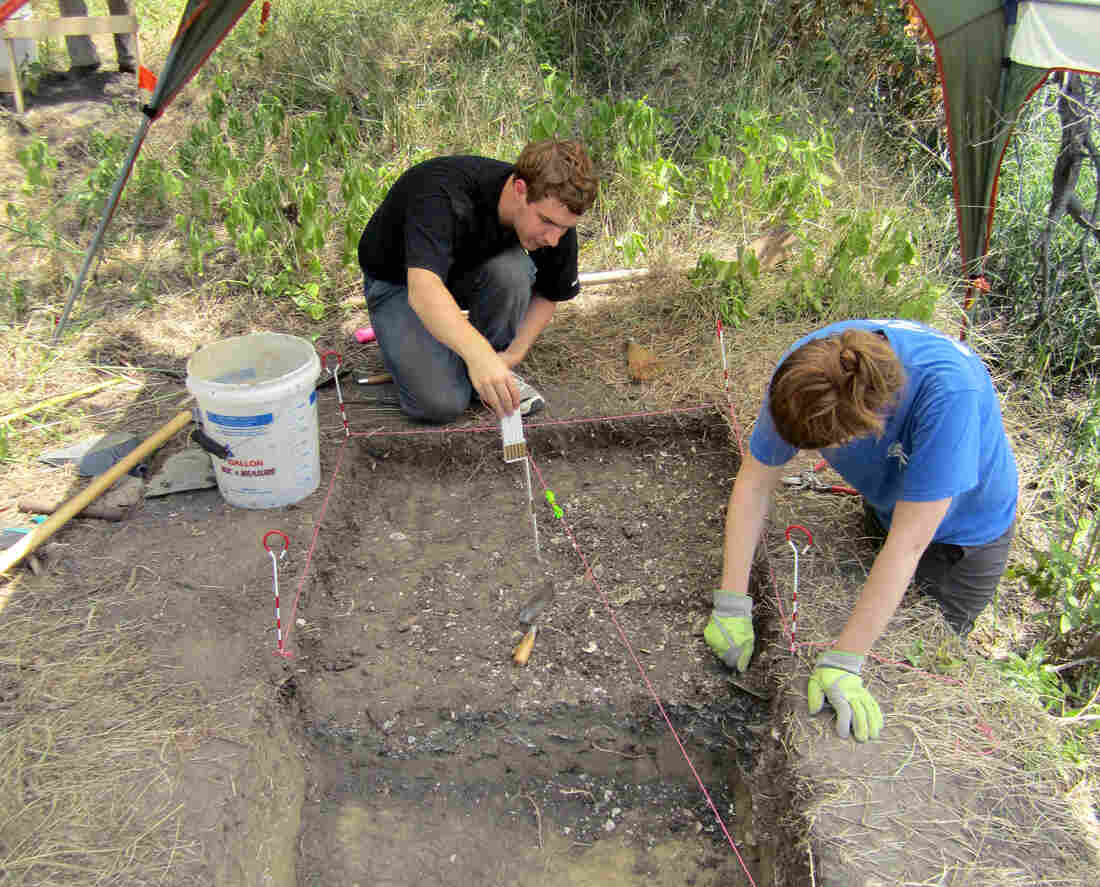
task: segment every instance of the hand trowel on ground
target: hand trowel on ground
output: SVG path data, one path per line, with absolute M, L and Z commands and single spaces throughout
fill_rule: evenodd
M 538 630 L 538 620 L 553 598 L 555 589 L 552 580 L 547 580 L 542 590 L 537 593 L 524 607 L 519 613 L 519 621 L 522 627 L 526 628 L 526 633 L 517 645 L 513 652 L 513 662 L 518 665 L 526 665 L 530 657 Z
M 145 498 L 152 498 L 180 492 L 211 488 L 218 484 L 210 455 L 200 448 L 188 448 L 176 453 L 169 457 L 149 481 L 145 491 Z

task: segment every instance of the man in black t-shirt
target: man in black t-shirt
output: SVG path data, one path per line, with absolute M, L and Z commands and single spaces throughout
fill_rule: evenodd
M 474 393 L 501 418 L 519 409 L 525 414 L 542 407 L 542 398 L 513 371 L 552 317 L 557 304 L 579 293 L 577 220 L 593 204 L 598 184 L 584 146 L 572 141 L 546 141 L 527 145 L 514 165 L 478 156 L 438 157 L 412 167 L 398 179 L 372 217 L 360 239 L 358 251 L 368 309 L 387 369 L 393 375 L 403 412 L 415 419 L 435 423 L 451 422 L 467 408 Z

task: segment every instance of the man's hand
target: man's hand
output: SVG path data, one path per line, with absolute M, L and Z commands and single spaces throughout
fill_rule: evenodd
M 754 632 L 752 622 L 752 598 L 748 595 L 718 590 L 713 593 L 713 608 L 710 620 L 704 631 L 704 639 L 713 652 L 728 666 L 743 674 L 748 666 L 754 648 Z
M 883 725 L 883 717 L 877 703 L 863 684 L 860 674 L 864 659 L 863 655 L 834 650 L 821 654 L 809 679 L 807 691 L 809 712 L 812 716 L 822 710 L 826 697 L 837 714 L 836 729 L 839 737 L 848 738 L 850 731 L 856 741 L 862 742 L 877 738 Z
M 513 379 L 511 369 L 501 355 L 494 351 L 486 342 L 486 348 L 478 350 L 476 356 L 466 359 L 468 375 L 483 404 L 490 408 L 500 419 L 510 415 L 520 406 L 520 396 Z

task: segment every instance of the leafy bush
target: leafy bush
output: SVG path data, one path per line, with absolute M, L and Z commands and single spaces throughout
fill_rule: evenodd
M 1097 506 L 1100 501 L 1100 393 L 1094 392 L 1090 410 L 1078 425 L 1073 456 L 1068 471 L 1068 488 L 1058 506 L 1055 526 L 1064 528 L 1051 539 L 1046 549 L 1033 551 L 1034 562 L 1031 566 L 1015 567 L 1011 575 L 1024 579 L 1037 598 L 1047 603 L 1053 636 L 1060 639 L 1062 652 L 1068 652 L 1072 637 L 1090 639 L 1100 630 L 1100 521 Z

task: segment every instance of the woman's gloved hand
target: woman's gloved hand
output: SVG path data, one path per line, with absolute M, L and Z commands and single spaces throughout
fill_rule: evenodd
M 864 686 L 860 674 L 865 657 L 863 655 L 833 650 L 821 655 L 809 679 L 807 691 L 809 713 L 813 715 L 820 712 L 827 698 L 836 713 L 836 729 L 839 737 L 846 738 L 851 734 L 859 742 L 877 738 L 884 722 L 881 711 L 876 701 Z
M 713 652 L 728 666 L 743 674 L 747 668 L 754 648 L 754 633 L 752 621 L 752 598 L 748 595 L 718 590 L 713 593 L 713 608 L 710 620 L 704 631 L 704 639 Z

